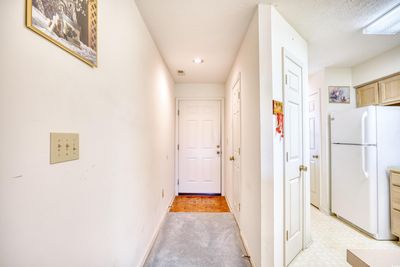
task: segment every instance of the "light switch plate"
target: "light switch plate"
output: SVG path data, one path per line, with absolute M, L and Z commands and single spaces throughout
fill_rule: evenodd
M 79 160 L 79 134 L 75 133 L 50 133 L 50 148 L 51 146 L 50 153 L 50 163 L 53 164 L 58 163 L 75 160 Z

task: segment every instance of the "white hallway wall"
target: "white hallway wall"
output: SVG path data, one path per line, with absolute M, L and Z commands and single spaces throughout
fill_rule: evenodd
M 259 37 L 258 12 L 257 10 L 251 22 L 236 59 L 226 83 L 225 92 L 225 120 L 226 124 L 225 129 L 227 134 L 225 141 L 227 154 L 225 152 L 226 196 L 232 208 L 233 205 L 232 162 L 228 159 L 232 154 L 232 140 L 231 136 L 232 126 L 232 111 L 231 98 L 232 89 L 237 80 L 239 73 L 241 78 L 241 184 L 241 210 L 239 220 L 241 231 L 244 242 L 255 266 L 261 266 L 261 238 L 260 234 L 261 224 L 261 218 L 260 209 L 261 203 L 260 188 L 261 184 L 260 177 L 260 126 L 259 103 L 260 96 L 259 71 Z
M 279 135 L 275 133 L 276 119 L 272 114 L 272 100 L 284 101 L 283 84 L 283 60 L 282 49 L 284 49 L 295 57 L 303 67 L 303 109 L 304 117 L 303 126 L 305 130 L 303 136 L 304 148 L 308 148 L 309 137 L 308 132 L 308 112 L 307 104 L 308 94 L 308 48 L 307 43 L 296 31 L 277 11 L 273 6 L 259 4 L 260 16 L 260 73 L 262 73 L 260 83 L 261 92 L 260 97 L 261 135 L 261 210 L 262 216 L 261 229 L 262 241 L 261 248 L 262 266 L 284 266 L 284 170 L 285 166 L 284 159 L 284 144 Z M 305 205 L 304 216 L 308 219 L 304 226 L 305 231 L 304 242 L 309 244 L 311 240 L 309 225 L 310 215 L 309 206 Z M 309 166 L 309 149 L 303 149 L 304 165 Z M 304 174 L 305 191 L 309 192 L 309 172 Z M 309 194 L 304 196 L 309 199 Z
M 283 221 L 284 205 L 284 171 L 283 142 L 275 132 L 276 121 L 272 114 L 272 99 L 283 101 L 282 70 L 282 48 L 286 49 L 296 56 L 303 63 L 304 101 L 308 97 L 308 60 L 307 43 L 284 19 L 272 6 L 260 4 L 257 11 L 252 20 L 226 84 L 225 92 L 226 108 L 226 131 L 229 135 L 231 128 L 231 91 L 239 73 L 241 77 L 242 125 L 241 163 L 242 171 L 241 205 L 240 224 L 243 237 L 255 266 L 283 266 L 284 256 L 284 225 Z M 230 153 L 225 156 L 226 166 L 227 201 L 232 201 L 232 178 L 231 173 L 232 165 L 228 157 Z M 306 223 L 306 243 L 310 242 L 310 234 L 309 223 Z M 227 149 L 231 148 L 231 141 L 228 134 L 226 141 Z M 307 174 L 304 181 L 309 189 L 309 178 Z M 307 147 L 308 137 L 307 133 L 304 137 Z M 309 209 L 304 214 L 309 218 Z M 305 159 L 309 157 L 305 150 Z
M 109 1 L 99 0 L 99 68 L 93 69 L 29 30 L 25 26 L 25 1 L 1 0 L 0 5 L 0 33 L 2 40 L 0 71 L 0 223 L 0 267 L 36 267 L 139 266 L 174 193 L 173 175 L 174 135 L 174 84 L 143 22 L 134 2 L 129 0 Z M 56 165 L 49 165 L 49 135 L 51 131 L 79 132 L 80 136 L 81 155 L 80 160 Z M 161 189 L 165 188 L 165 198 L 161 197 Z
M 175 97 L 180 98 L 224 98 L 224 85 L 222 84 L 207 83 L 205 84 L 201 83 L 189 84 L 181 83 L 175 85 Z

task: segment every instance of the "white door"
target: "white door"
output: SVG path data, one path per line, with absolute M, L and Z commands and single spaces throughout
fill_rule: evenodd
M 300 169 L 303 165 L 303 126 L 302 119 L 303 115 L 302 98 L 303 89 L 302 68 L 285 53 L 284 62 L 285 79 L 284 98 L 284 114 L 285 118 L 284 122 L 285 132 L 285 151 L 286 155 L 285 174 L 285 232 L 286 236 L 285 240 L 285 260 L 287 266 L 302 249 L 303 245 L 303 188 L 303 173 Z
M 216 100 L 205 101 L 201 100 L 185 100 L 179 102 L 179 142 L 178 147 L 179 151 L 178 156 L 179 160 L 178 179 L 178 193 L 215 194 L 221 194 L 221 102 Z
M 311 204 L 318 208 L 320 207 L 320 94 L 321 93 L 317 92 L 309 96 L 309 121 L 310 143 L 309 141 L 310 149 L 310 189 L 311 193 L 310 196 Z
M 241 188 L 241 160 L 240 156 L 241 136 L 241 95 L 241 83 L 239 79 L 235 84 L 232 90 L 232 151 L 233 155 L 229 158 L 232 162 L 232 173 L 234 212 L 236 216 L 238 223 L 240 219 L 239 212 L 240 214 Z

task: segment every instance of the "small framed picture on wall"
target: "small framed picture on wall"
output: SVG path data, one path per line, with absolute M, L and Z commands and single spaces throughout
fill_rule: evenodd
M 346 104 L 350 104 L 350 87 L 348 86 L 329 86 L 329 103 L 335 103 Z

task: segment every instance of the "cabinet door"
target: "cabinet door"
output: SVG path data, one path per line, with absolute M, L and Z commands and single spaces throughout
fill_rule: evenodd
M 379 82 L 379 87 L 381 100 L 381 104 L 386 105 L 395 104 L 400 103 L 400 75 L 399 75 L 383 80 Z
M 378 83 L 374 83 L 358 88 L 357 91 L 357 107 L 360 107 L 372 105 L 378 105 L 379 103 L 379 96 Z

